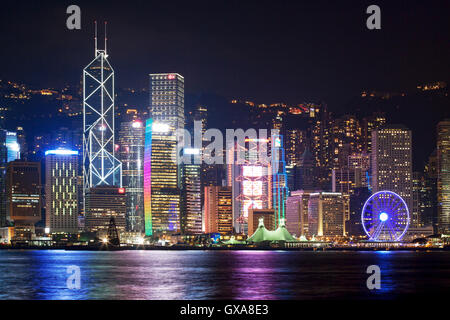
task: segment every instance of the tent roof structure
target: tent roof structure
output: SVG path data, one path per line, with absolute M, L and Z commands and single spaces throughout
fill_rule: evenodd
M 265 229 L 264 222 L 263 218 L 259 218 L 259 224 L 257 229 L 252 236 L 247 239 L 247 242 L 252 242 L 256 243 L 266 241 L 297 241 L 288 231 L 285 226 L 284 219 L 281 219 L 279 226 L 276 230 L 272 231 Z

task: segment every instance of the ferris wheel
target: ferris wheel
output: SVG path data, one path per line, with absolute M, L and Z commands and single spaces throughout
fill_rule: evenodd
M 400 241 L 406 232 L 410 222 L 410 217 L 408 208 L 406 202 L 397 194 L 391 191 L 379 191 L 371 196 L 365 203 L 363 208 L 361 217 L 363 227 L 370 240 L 375 241 Z

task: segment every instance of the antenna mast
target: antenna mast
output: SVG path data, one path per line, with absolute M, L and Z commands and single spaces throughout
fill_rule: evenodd
M 107 55 L 107 22 L 106 20 L 104 24 L 105 26 L 105 45 L 104 47 L 106 57 Z
M 95 27 L 95 34 L 94 38 L 95 44 L 95 56 L 97 56 L 97 21 L 94 21 Z

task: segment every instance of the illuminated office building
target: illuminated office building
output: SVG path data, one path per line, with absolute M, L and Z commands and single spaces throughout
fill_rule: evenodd
M 440 121 L 437 127 L 437 183 L 438 205 L 438 231 L 443 234 L 450 234 L 450 120 Z
M 15 230 L 15 239 L 31 239 L 35 233 L 35 224 L 41 220 L 41 167 L 40 162 L 25 162 L 16 160 L 8 163 L 7 170 L 7 214 L 9 219 L 14 222 Z
M 372 192 L 376 192 L 385 190 L 392 191 L 400 195 L 405 201 L 411 212 L 412 208 L 412 142 L 411 131 L 405 127 L 400 125 L 389 125 L 377 129 L 372 132 L 372 151 L 371 155 L 372 159 L 371 163 L 372 167 L 372 180 L 371 184 Z
M 183 233 L 194 234 L 202 234 L 202 214 L 201 191 L 201 164 L 181 164 L 182 174 L 182 181 L 183 185 L 182 200 L 181 225 L 181 230 Z M 199 152 L 199 149 L 185 149 L 185 153 L 188 150 Z
M 309 236 L 330 237 L 341 237 L 345 235 L 345 213 L 348 207 L 348 197 L 344 197 L 341 193 L 319 192 L 317 193 L 310 193 L 308 204 L 308 230 Z
M 297 129 L 290 129 L 286 130 L 285 141 L 286 158 L 286 162 L 288 166 L 294 166 L 299 165 L 300 157 L 305 149 L 306 139 L 306 131 L 301 130 Z
M 45 152 L 45 191 L 46 209 L 45 226 L 49 229 L 50 233 L 76 233 L 78 230 L 78 187 L 77 183 L 78 177 L 78 151 L 62 149 L 50 150 Z
M 363 148 L 367 153 L 371 153 L 372 147 L 372 132 L 376 129 L 386 124 L 386 118 L 384 114 L 382 113 L 374 113 L 372 116 L 364 118 L 362 122 L 362 144 Z
M 116 158 L 115 139 L 115 131 L 114 102 L 115 98 L 114 85 L 114 71 L 109 62 L 106 47 L 106 39 L 105 41 L 105 50 L 97 50 L 97 40 L 95 40 L 95 57 L 89 65 L 84 68 L 83 73 L 83 162 L 84 194 L 87 194 L 89 188 L 104 185 L 122 187 L 122 167 L 120 161 Z
M 424 178 L 421 191 L 420 200 L 420 218 L 422 225 L 427 226 L 432 225 L 435 233 L 438 233 L 437 226 L 438 219 L 437 190 L 437 150 L 435 149 L 429 157 L 424 169 Z
M 296 191 L 292 191 L 286 202 L 286 227 L 289 232 L 298 236 L 308 236 L 308 204 L 309 198 L 311 191 L 298 190 Z
M 274 209 L 249 209 L 248 224 L 248 235 L 252 236 L 257 229 L 259 225 L 260 221 L 260 219 L 263 219 L 264 225 L 267 230 L 272 231 L 276 229 L 275 224 L 276 224 L 275 220 L 275 213 Z
M 0 130 L 0 227 L 4 227 L 9 225 L 7 218 L 7 210 L 6 181 L 6 171 L 8 162 L 20 159 L 20 148 L 18 144 L 17 138 L 17 134 L 14 132 L 10 132 L 6 130 Z
M 86 196 L 85 230 L 89 232 L 96 232 L 99 237 L 103 237 L 106 236 L 111 217 L 114 218 L 117 229 L 119 234 L 125 232 L 126 222 L 126 202 L 125 189 L 112 186 L 99 186 L 88 189 Z
M 145 232 L 148 237 L 155 233 L 167 231 L 180 231 L 180 195 L 178 171 L 179 167 L 176 162 L 177 156 L 177 138 L 169 124 L 158 122 L 154 122 L 152 118 L 146 121 L 145 134 L 144 173 L 144 199 L 145 221 Z
M 204 229 L 205 233 L 210 233 L 233 234 L 233 228 L 232 189 L 231 187 L 211 186 L 207 186 L 205 189 L 205 204 Z
M 288 183 L 286 169 L 285 155 L 285 151 L 283 145 L 283 135 L 272 135 L 272 150 L 271 154 L 272 158 L 271 164 L 272 176 L 272 191 L 273 201 L 272 203 L 275 214 L 275 229 L 279 226 L 280 221 L 285 219 L 286 204 L 286 200 L 289 192 L 288 187 Z
M 138 232 L 144 232 L 144 193 L 143 189 L 144 181 L 144 149 L 145 129 L 142 121 L 129 119 L 124 118 L 120 125 L 120 129 L 118 135 L 118 140 L 119 150 L 118 155 L 122 165 L 122 185 L 126 192 L 126 213 L 127 231 Z
M 149 111 L 154 122 L 161 122 L 166 124 L 175 129 L 180 129 L 184 128 L 184 77 L 177 73 L 161 73 L 157 74 L 150 74 L 150 100 Z
M 232 186 L 233 194 L 233 206 L 235 230 L 239 233 L 247 234 L 248 209 L 268 209 L 272 208 L 273 202 L 273 192 L 272 169 L 270 165 L 270 161 L 257 157 L 259 153 L 267 155 L 267 150 L 269 147 L 270 139 L 246 139 L 245 144 L 241 145 L 236 144 L 235 150 L 229 151 L 236 155 L 239 151 L 242 156 L 243 164 L 228 164 L 228 177 L 231 178 L 229 182 Z

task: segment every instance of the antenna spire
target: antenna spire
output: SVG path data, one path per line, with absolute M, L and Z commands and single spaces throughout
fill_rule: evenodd
M 94 21 L 95 29 L 94 41 L 95 43 L 95 57 L 97 54 L 97 22 L 96 20 Z
M 104 49 L 105 51 L 105 55 L 107 55 L 107 21 L 104 22 L 105 28 L 105 44 Z

